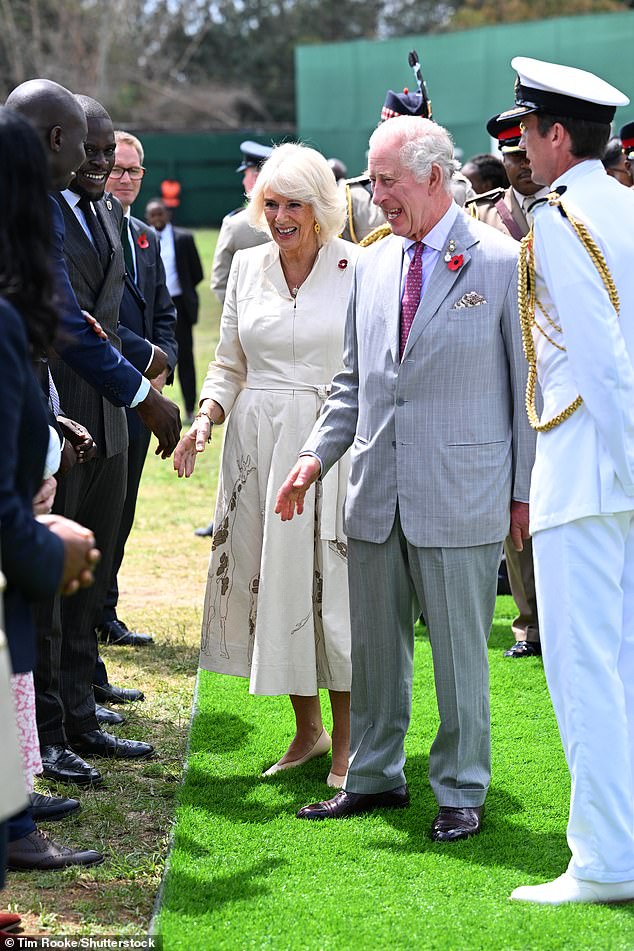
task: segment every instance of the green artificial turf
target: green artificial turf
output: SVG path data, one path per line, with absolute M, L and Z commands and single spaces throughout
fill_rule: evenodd
M 264 781 L 259 774 L 282 754 L 292 735 L 293 718 L 287 698 L 250 697 L 245 680 L 206 673 L 200 674 L 197 713 L 192 727 L 189 756 L 157 925 L 168 951 L 206 949 L 440 949 L 454 951 L 485 949 L 566 949 L 596 951 L 634 949 L 634 907 L 628 905 L 545 907 L 510 902 L 507 897 L 515 886 L 549 880 L 565 870 L 569 855 L 565 838 L 569 781 L 540 659 L 506 660 L 501 651 L 511 643 L 512 599 L 499 598 L 490 644 L 493 771 L 483 834 L 473 839 L 448 845 L 433 844 L 427 834 L 437 808 L 427 782 L 428 751 L 437 726 L 430 646 L 423 629 L 417 628 L 413 714 L 407 741 L 406 772 L 412 800 L 410 808 L 339 821 L 307 822 L 293 818 L 299 806 L 333 794 L 325 785 L 329 756 Z

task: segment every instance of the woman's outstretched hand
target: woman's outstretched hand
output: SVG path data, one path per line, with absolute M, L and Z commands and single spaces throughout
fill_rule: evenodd
M 179 478 L 189 478 L 194 471 L 197 455 L 203 452 L 209 440 L 211 431 L 211 420 L 205 415 L 200 415 L 195 418 L 194 422 L 188 431 L 180 440 L 174 453 L 174 468 L 177 472 Z

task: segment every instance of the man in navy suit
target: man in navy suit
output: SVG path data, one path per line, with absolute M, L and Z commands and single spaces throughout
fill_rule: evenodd
M 176 337 L 176 310 L 167 288 L 166 278 L 157 237 L 142 221 L 130 214 L 130 208 L 139 193 L 144 173 L 143 162 L 144 156 L 142 143 L 130 133 L 118 130 L 114 132 L 116 148 L 113 166 L 106 184 L 107 190 L 122 204 L 124 216 L 121 235 L 126 265 L 126 289 L 120 310 L 120 332 L 124 354 L 130 351 L 130 342 L 145 343 L 149 350 L 159 346 L 166 356 L 166 368 L 152 380 L 152 385 L 161 391 L 165 383 L 171 381 L 178 356 Z M 127 492 L 117 539 L 109 589 L 97 633 L 100 641 L 119 645 L 142 646 L 152 642 L 152 636 L 129 629 L 117 616 L 118 591 L 117 576 L 123 559 L 125 546 L 133 524 L 139 487 L 151 434 L 134 413 L 127 412 L 129 442 L 128 454 Z M 103 663 L 98 663 L 95 684 L 103 689 L 108 683 Z M 147 351 L 141 358 L 147 362 L 152 356 Z

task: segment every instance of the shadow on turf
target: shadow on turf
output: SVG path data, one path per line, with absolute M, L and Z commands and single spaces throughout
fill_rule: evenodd
M 569 856 L 565 836 L 565 817 L 561 817 L 561 832 L 535 829 L 536 819 L 531 816 L 531 804 L 522 802 L 499 785 L 493 785 L 487 800 L 483 833 L 473 839 L 447 844 L 434 843 L 429 836 L 429 830 L 437 811 L 437 805 L 427 781 L 428 756 L 419 754 L 408 757 L 406 769 L 412 802 L 408 810 L 383 810 L 380 815 L 386 824 L 401 833 L 398 841 L 385 837 L 364 841 L 362 849 L 381 849 L 403 853 L 446 852 L 462 862 L 506 868 L 546 879 L 559 875 L 566 867 Z M 186 785 L 180 793 L 180 805 L 193 807 L 238 824 L 267 824 L 291 816 L 303 805 L 335 794 L 323 783 L 328 761 L 317 759 L 298 770 L 287 770 L 264 781 L 258 774 L 225 776 L 212 775 L 204 762 L 205 753 L 191 756 Z M 180 842 L 178 846 L 195 855 L 204 855 L 206 851 L 193 841 Z M 354 817 L 345 822 L 365 822 L 367 817 Z M 315 824 L 321 827 L 339 824 L 328 822 Z M 269 795 L 272 788 L 275 792 L 274 802 Z
M 161 908 L 162 911 L 185 911 L 189 917 L 194 914 L 216 913 L 223 905 L 238 901 L 247 901 L 271 894 L 272 888 L 264 881 L 274 870 L 289 863 L 280 858 L 270 857 L 236 873 L 227 875 L 217 874 L 215 866 L 211 864 L 209 868 L 209 875 L 205 876 L 198 868 L 190 873 L 183 870 L 171 870 L 166 887 Z M 179 848 L 187 850 L 192 855 L 192 850 L 187 848 L 187 843 L 179 842 Z

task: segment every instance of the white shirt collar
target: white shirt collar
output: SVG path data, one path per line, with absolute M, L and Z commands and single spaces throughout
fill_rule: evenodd
M 66 201 L 71 208 L 75 208 L 75 207 L 81 199 L 81 196 L 73 191 L 67 188 L 61 192 L 62 196 Z
M 438 251 L 443 250 L 447 242 L 450 233 L 460 209 L 456 202 L 452 201 L 447 211 L 442 217 L 424 237 L 423 240 L 424 245 Z M 410 238 L 403 238 L 403 247 L 404 251 L 408 251 L 416 242 Z
M 529 203 L 532 203 L 546 197 L 552 189 L 547 186 L 542 186 L 537 192 L 530 196 L 526 196 L 522 194 L 514 188 L 512 188 L 513 193 L 521 209 L 523 209 L 525 200 L 529 198 Z

